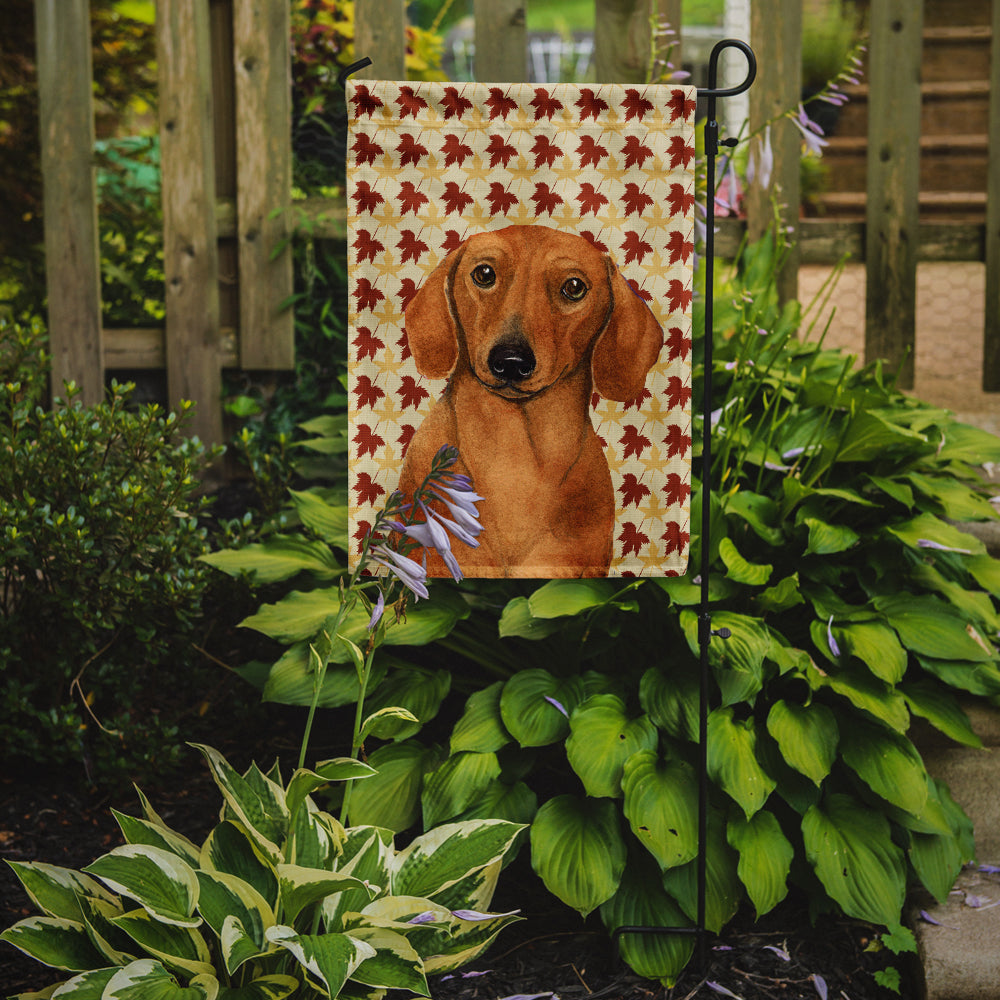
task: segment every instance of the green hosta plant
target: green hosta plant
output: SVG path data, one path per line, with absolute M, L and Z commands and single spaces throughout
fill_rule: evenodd
M 330 782 L 369 779 L 374 769 L 352 758 L 339 758 L 296 770 L 286 785 L 275 768 L 265 774 L 255 765 L 240 775 L 216 750 L 201 746 L 225 803 L 219 822 L 200 846 L 167 826 L 141 794 L 142 819 L 115 813 L 126 841 L 79 872 L 42 863 L 10 863 L 41 915 L 27 918 L 4 931 L 0 938 L 69 976 L 53 994 L 68 1000 L 279 1000 L 284 997 L 382 998 L 390 988 L 428 996 L 427 975 L 453 969 L 476 957 L 517 914 L 488 912 L 501 864 L 522 827 L 500 820 L 448 823 L 397 850 L 390 831 L 372 826 L 345 827 L 315 804 L 311 794 Z

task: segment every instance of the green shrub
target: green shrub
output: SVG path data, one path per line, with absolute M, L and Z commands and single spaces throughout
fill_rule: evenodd
M 188 405 L 176 416 L 153 406 L 129 408 L 130 386 L 113 385 L 104 403 L 83 407 L 72 384 L 50 410 L 39 405 L 45 394 L 45 356 L 40 352 L 41 326 L 0 323 L 0 585 L 0 670 L 3 674 L 0 738 L 5 758 L 60 763 L 82 758 L 91 768 L 109 773 L 141 758 L 176 752 L 176 737 L 166 713 L 158 714 L 157 682 L 165 686 L 191 662 L 188 638 L 197 624 L 207 574 L 196 558 L 207 549 L 206 532 L 197 519 L 205 504 L 193 498 L 208 455 L 204 446 L 184 433 Z

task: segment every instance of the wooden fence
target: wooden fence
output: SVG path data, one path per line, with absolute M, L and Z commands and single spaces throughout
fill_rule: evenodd
M 166 286 L 165 329 L 111 330 L 101 326 L 87 0 L 36 0 L 50 325 L 54 386 L 73 378 L 87 401 L 100 399 L 107 369 L 166 369 L 169 401 L 187 398 L 198 402 L 196 433 L 206 441 L 222 441 L 221 369 L 277 371 L 293 366 L 293 317 L 282 305 L 292 291 L 291 253 L 280 248 L 290 236 L 291 170 L 289 38 L 289 0 L 157 0 L 157 17 Z M 798 237 L 781 281 L 784 296 L 795 295 L 798 265 L 838 261 L 847 252 L 867 269 L 866 355 L 897 363 L 910 351 L 903 384 L 912 384 L 917 261 L 986 261 L 983 385 L 989 391 L 1000 391 L 1000 150 L 1000 0 L 993 0 L 987 208 L 985 223 L 921 222 L 918 215 L 920 64 L 923 1 L 870 0 L 867 212 L 865 221 L 803 220 L 786 209 L 784 222 Z M 753 0 L 751 34 L 760 72 L 750 94 L 750 129 L 799 102 L 802 0 Z M 643 82 L 648 71 L 650 15 L 681 24 L 682 0 L 595 0 L 594 72 L 598 82 Z M 474 0 L 477 79 L 515 82 L 527 79 L 525 0 Z M 722 256 L 732 252 L 746 227 L 759 234 L 772 217 L 771 199 L 798 206 L 800 137 L 790 122 L 774 129 L 775 170 L 768 189 L 748 192 L 746 222 L 726 219 L 715 245 Z M 356 52 L 373 58 L 368 77 L 404 77 L 405 0 L 356 0 Z M 316 237 L 344 239 L 346 210 L 343 200 L 313 200 L 298 206 Z

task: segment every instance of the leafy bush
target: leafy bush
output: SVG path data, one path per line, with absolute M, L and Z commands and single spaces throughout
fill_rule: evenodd
M 46 359 L 40 348 L 41 326 L 0 323 L 0 448 L 5 456 L 0 466 L 0 668 L 4 674 L 0 734 L 6 758 L 59 764 L 81 759 L 106 774 L 150 755 L 175 753 L 176 734 L 166 717 L 157 715 L 151 679 L 177 676 L 191 663 L 187 640 L 196 626 L 208 575 L 196 558 L 207 549 L 205 529 L 197 522 L 205 502 L 194 500 L 199 475 L 209 456 L 203 445 L 185 435 L 187 404 L 177 416 L 153 406 L 129 409 L 130 386 L 113 385 L 105 403 L 83 407 L 75 387 L 67 385 L 67 398 L 44 410 L 39 404 L 45 392 Z M 134 712 L 140 691 L 149 696 L 140 719 Z
M 955 522 L 995 517 L 974 466 L 1000 459 L 1000 440 L 898 392 L 877 363 L 855 370 L 851 358 L 795 336 L 805 322 L 797 302 L 779 309 L 773 278 L 782 251 L 769 239 L 750 247 L 716 291 L 711 522 L 711 623 L 732 633 L 710 644 L 708 887 L 707 926 L 718 931 L 745 900 L 764 914 L 796 886 L 808 894 L 815 912 L 832 908 L 907 935 L 898 925 L 906 886 L 915 880 L 943 899 L 973 848 L 969 821 L 943 786 L 929 777 L 907 731 L 917 715 L 963 745 L 979 745 L 956 695 L 999 696 L 1000 563 Z M 473 691 L 450 735 L 446 756 L 408 725 L 369 755 L 380 774 L 356 789 L 351 818 L 400 830 L 422 818 L 425 827 L 480 815 L 531 821 L 532 862 L 550 891 L 584 915 L 598 908 L 606 926 L 692 924 L 696 915 L 697 795 L 700 589 L 693 570 L 687 577 L 662 580 L 553 581 L 533 589 L 527 584 L 472 583 L 462 587 L 461 614 L 445 622 L 448 647 L 476 663 L 473 671 L 453 656 L 449 681 Z M 283 659 L 262 673 L 265 697 L 292 702 L 309 681 L 304 649 L 319 620 L 308 615 L 327 585 L 297 551 L 292 533 L 272 543 L 294 558 L 302 589 L 246 621 L 291 645 Z M 639 973 L 671 982 L 691 955 L 689 937 L 625 936 L 622 953 Z M 402 705 L 426 723 L 442 700 L 431 679 L 411 672 L 386 674 L 387 703 Z M 701 482 L 694 476 L 691 566 L 700 566 Z M 330 704 L 349 702 L 352 669 L 330 673 Z M 324 538 L 343 548 L 345 524 L 326 517 Z M 700 414 L 704 380 L 695 343 L 694 408 Z M 500 597 L 499 642 L 482 642 Z M 318 521 L 295 496 L 306 530 L 322 531 Z M 697 474 L 701 417 L 692 428 Z
M 255 764 L 241 776 L 217 751 L 201 746 L 225 803 L 221 819 L 200 847 L 166 825 L 140 793 L 144 819 L 114 813 L 127 841 L 79 872 L 46 864 L 15 862 L 10 865 L 43 915 L 21 920 L 0 937 L 45 964 L 75 975 L 59 988 L 59 996 L 97 997 L 184 996 L 230 1000 L 295 997 L 379 998 L 396 988 L 429 997 L 426 974 L 450 971 L 474 959 L 517 914 L 487 912 L 503 860 L 521 827 L 501 821 L 448 824 L 396 850 L 390 831 L 368 826 L 347 828 L 318 808 L 310 796 L 329 782 L 368 779 L 373 769 L 353 759 L 340 758 L 297 770 L 285 786 L 276 767 L 264 774 Z

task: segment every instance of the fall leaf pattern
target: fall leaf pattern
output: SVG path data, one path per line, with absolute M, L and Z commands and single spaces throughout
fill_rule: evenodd
M 691 442 L 690 401 L 694 178 L 694 89 L 666 86 L 397 83 L 347 81 L 350 122 L 348 150 L 350 372 L 349 377 L 351 538 L 356 549 L 396 480 L 407 446 L 446 382 L 421 377 L 410 355 L 402 319 L 405 306 L 441 260 L 473 233 L 515 225 L 542 225 L 579 234 L 612 258 L 635 293 L 648 302 L 664 331 L 664 348 L 639 397 L 624 403 L 594 397 L 591 418 L 609 462 L 617 508 L 611 576 L 676 575 L 685 571 L 688 556 Z

